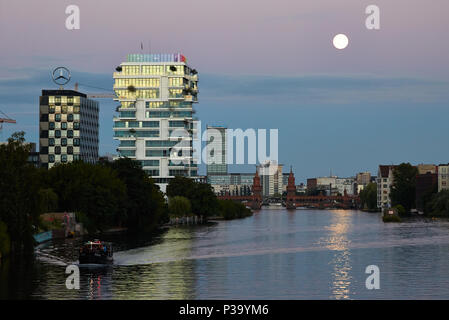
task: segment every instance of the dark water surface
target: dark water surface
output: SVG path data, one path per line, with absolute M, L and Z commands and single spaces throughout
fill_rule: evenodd
M 449 299 L 449 221 L 413 220 L 398 224 L 383 224 L 380 214 L 339 210 L 299 210 L 293 211 L 264 209 L 247 219 L 221 222 L 208 226 L 179 227 L 166 230 L 151 238 L 116 236 L 110 236 L 103 240 L 112 240 L 116 249 L 113 267 L 80 267 L 80 290 L 68 290 L 65 285 L 66 278 L 65 269 L 68 264 L 77 263 L 77 257 L 74 253 L 80 241 L 70 240 L 49 243 L 39 248 L 35 259 L 13 259 L 0 267 L 0 298 L 14 299 L 251 299 Z M 380 270 L 380 290 L 367 290 L 365 286 L 365 268 L 369 265 L 377 265 Z

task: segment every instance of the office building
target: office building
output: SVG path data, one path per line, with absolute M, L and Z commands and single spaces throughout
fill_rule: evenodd
M 176 176 L 182 176 L 193 177 L 198 175 L 197 165 L 193 160 L 193 139 L 196 133 L 193 123 L 193 103 L 197 102 L 197 87 L 198 77 L 196 71 L 187 65 L 186 58 L 180 53 L 174 54 L 128 54 L 126 61 L 120 64 L 114 73 L 114 89 L 117 96 L 116 100 L 121 104 L 117 107 L 118 116 L 114 118 L 114 138 L 119 141 L 118 151 L 119 157 L 127 157 L 139 161 L 148 175 L 152 177 L 164 193 L 170 179 Z
M 226 175 L 228 171 L 227 162 L 227 140 L 226 132 L 227 128 L 218 126 L 207 126 L 207 143 L 206 147 L 207 161 L 207 175 Z
M 61 90 L 42 90 L 42 96 L 40 97 L 39 116 L 39 143 L 40 147 L 39 158 L 40 166 L 46 168 L 50 168 L 58 163 L 65 163 L 77 160 L 93 163 L 98 162 L 99 134 L 99 106 L 98 102 L 87 98 L 86 94 L 76 91 L 59 89 Z
M 262 188 L 262 197 L 268 197 L 276 195 L 282 195 L 283 191 L 283 176 L 282 172 L 283 164 L 277 164 L 276 161 L 267 161 L 257 166 L 257 170 L 260 177 L 261 184 Z

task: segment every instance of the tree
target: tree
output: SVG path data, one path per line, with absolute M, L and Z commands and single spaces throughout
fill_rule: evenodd
M 126 187 L 126 200 L 124 203 L 127 217 L 126 224 L 128 228 L 132 229 L 151 230 L 156 224 L 168 221 L 167 211 L 167 207 L 164 196 L 157 185 L 153 181 L 142 169 L 140 163 L 127 158 L 121 158 L 108 165 L 116 172 L 118 177 L 123 181 Z
M 175 196 L 171 198 L 170 197 L 168 206 L 170 215 L 172 215 L 176 217 L 180 217 L 185 215 L 189 215 L 191 212 L 191 205 L 189 199 L 186 198 L 181 196 Z
M 10 237 L 8 233 L 7 225 L 4 222 L 0 221 L 0 259 L 5 256 L 6 256 L 10 253 L 11 245 L 10 241 Z
M 218 212 L 218 200 L 210 185 L 211 184 L 200 183 L 188 178 L 180 176 L 177 176 L 169 181 L 166 192 L 168 197 L 181 196 L 185 197 L 190 200 L 193 214 L 201 215 L 206 217 Z
M 449 190 L 443 190 L 438 193 L 432 195 L 431 199 L 426 204 L 426 213 L 430 216 L 442 216 L 449 217 Z
M 225 220 L 229 220 L 233 219 L 242 218 L 249 216 L 252 214 L 251 210 L 247 208 L 241 203 L 237 202 L 233 202 L 232 200 L 218 200 L 219 210 L 220 214 Z
M 45 176 L 47 188 L 52 188 L 57 195 L 59 211 L 79 212 L 85 215 L 89 221 L 90 231 L 96 231 L 92 229 L 102 230 L 109 226 L 118 224 L 125 219 L 123 207 L 126 199 L 126 186 L 112 169 L 102 165 L 86 163 L 79 161 L 63 164 L 59 164 L 49 169 Z
M 360 193 L 360 197 L 362 208 L 370 210 L 376 210 L 377 208 L 377 184 L 375 183 L 369 183 Z
M 39 223 L 39 217 L 41 208 L 39 191 L 41 182 L 40 179 L 39 170 L 27 162 L 32 145 L 25 143 L 24 132 L 15 132 L 8 140 L 7 144 L 0 145 L 0 220 L 6 224 L 11 241 L 11 249 L 12 251 L 32 248 L 34 243 L 33 233 Z
M 405 208 L 408 213 L 411 209 L 415 207 L 416 195 L 415 196 L 416 184 L 416 176 L 418 172 L 417 168 L 413 166 L 409 163 L 402 163 L 394 169 L 393 173 L 394 179 L 391 189 L 390 194 L 393 206 L 400 204 Z

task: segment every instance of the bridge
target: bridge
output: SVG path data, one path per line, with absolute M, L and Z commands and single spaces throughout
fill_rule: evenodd
M 290 174 L 288 180 L 286 200 L 281 202 L 289 209 L 295 209 L 299 207 L 314 208 L 324 209 L 331 208 L 348 209 L 360 207 L 360 200 L 359 196 L 353 195 L 348 195 L 345 190 L 344 195 L 331 196 L 321 195 L 312 196 L 306 195 L 296 195 L 296 190 L 295 179 L 292 170 L 290 170 Z M 257 171 L 254 178 L 251 195 L 233 195 L 227 194 L 218 196 L 219 199 L 237 201 L 244 203 L 252 209 L 256 210 L 260 209 L 264 203 L 264 200 L 261 193 L 262 189 L 260 182 L 260 178 Z

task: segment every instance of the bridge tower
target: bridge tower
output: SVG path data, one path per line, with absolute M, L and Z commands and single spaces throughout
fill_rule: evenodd
M 262 204 L 262 188 L 259 175 L 258 176 L 258 171 L 256 168 L 256 173 L 253 179 L 252 194 L 253 199 L 251 207 L 253 209 L 258 210 L 261 208 Z
M 296 188 L 294 175 L 291 166 L 290 171 L 290 173 L 288 178 L 287 191 L 287 198 L 286 205 L 287 209 L 296 209 L 295 197 L 296 195 Z

